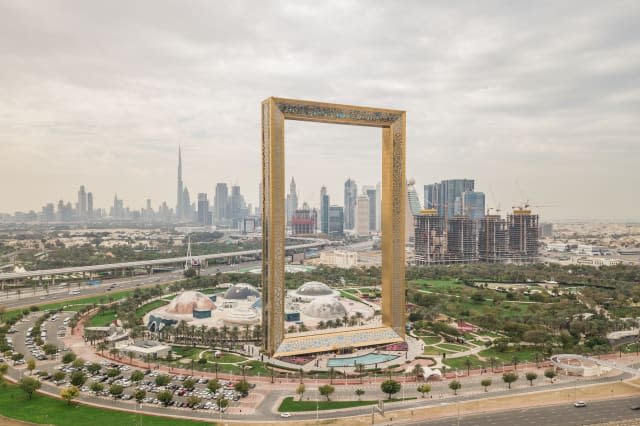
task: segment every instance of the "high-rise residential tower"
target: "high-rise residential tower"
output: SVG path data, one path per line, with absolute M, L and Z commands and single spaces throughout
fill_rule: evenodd
M 87 215 L 89 218 L 93 217 L 93 196 L 92 192 L 88 192 L 87 195 Z
M 345 229 L 354 229 L 355 225 L 355 213 L 356 201 L 358 193 L 357 189 L 357 185 L 355 181 L 349 178 L 344 185 L 344 225 Z
M 178 165 L 177 186 L 177 190 L 176 213 L 177 219 L 181 219 L 184 215 L 184 204 L 183 199 L 184 191 L 182 177 L 182 169 L 181 152 L 181 148 L 179 145 L 179 160 Z
M 474 191 L 474 180 L 470 179 L 451 179 L 444 180 L 439 183 L 424 186 L 424 204 L 425 208 L 434 208 L 438 210 L 438 214 L 446 218 L 445 220 L 455 215 L 456 198 L 461 197 L 464 192 L 470 192 Z
M 357 236 L 364 236 L 369 235 L 370 231 L 369 202 L 369 197 L 365 194 L 357 196 L 356 201 L 356 211 L 355 228 Z
M 226 183 L 217 183 L 216 185 L 214 197 L 214 213 L 216 224 L 220 224 L 224 222 L 229 218 L 228 211 L 227 211 L 229 202 L 228 199 L 228 187 Z
M 342 206 L 330 206 L 328 213 L 328 234 L 330 238 L 342 238 L 344 234 L 344 215 Z
M 320 229 L 323 234 L 328 234 L 328 222 L 329 202 L 329 198 L 326 187 L 322 185 L 320 192 Z
M 291 224 L 291 220 L 294 214 L 298 208 L 298 196 L 297 192 L 296 185 L 294 178 L 292 177 L 290 184 L 290 189 L 289 193 L 286 198 L 286 218 L 287 224 Z
M 198 196 L 197 208 L 198 222 L 201 225 L 211 225 L 211 215 L 209 211 L 209 205 L 208 198 L 206 193 L 199 193 Z
M 81 218 L 82 218 L 86 217 L 87 213 L 87 197 L 84 185 L 81 185 L 77 195 L 78 196 L 77 207 L 77 215 Z

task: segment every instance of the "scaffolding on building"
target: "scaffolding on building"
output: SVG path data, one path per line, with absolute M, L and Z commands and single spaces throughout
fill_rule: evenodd
M 509 257 L 511 261 L 528 263 L 536 260 L 538 256 L 538 215 L 534 215 L 526 206 L 523 208 L 514 208 L 513 212 L 507 217 L 509 240 Z
M 414 216 L 415 240 L 415 260 L 417 264 L 436 264 L 445 263 L 446 259 L 447 243 L 444 217 L 439 215 L 436 209 L 424 209 Z
M 447 222 L 447 263 L 470 263 L 476 261 L 476 235 L 474 222 L 469 216 L 452 216 Z
M 478 250 L 478 258 L 480 262 L 496 263 L 503 262 L 508 259 L 508 240 L 507 223 L 505 219 L 498 215 L 487 215 L 479 221 Z

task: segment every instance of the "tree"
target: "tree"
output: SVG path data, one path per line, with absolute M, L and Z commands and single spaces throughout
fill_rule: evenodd
M 95 374 L 99 372 L 101 369 L 101 365 L 97 363 L 91 363 L 87 368 L 87 369 L 91 374 Z
M 26 367 L 28 371 L 29 369 L 29 374 L 31 375 L 36 366 L 36 362 L 35 360 L 31 358 L 32 359 L 27 360 Z
M 401 384 L 398 382 L 392 379 L 388 379 L 382 383 L 380 387 L 383 393 L 389 394 L 388 395 L 388 399 L 391 399 L 393 394 L 394 394 L 399 392 L 401 388 Z
M 223 397 L 219 397 L 216 401 L 217 404 L 221 411 L 225 411 L 223 410 L 228 406 L 229 402 L 228 400 Z
M 8 365 L 3 363 L 1 364 L 0 365 L 0 376 L 2 376 L 7 373 L 8 369 Z
M 530 382 L 530 386 L 533 386 L 533 380 L 536 380 L 538 376 L 537 375 L 535 372 L 527 372 L 525 376 L 528 381 Z
M 92 382 L 90 386 L 91 391 L 96 392 L 94 393 L 100 392 L 104 390 L 104 386 L 102 383 L 98 382 Z
M 67 401 L 67 402 L 70 406 L 72 400 L 79 396 L 80 393 L 78 388 L 75 386 L 68 386 L 64 388 L 63 388 L 60 393 L 61 398 L 62 398 Z
M 544 372 L 545 377 L 549 378 L 552 384 L 553 382 L 553 380 L 556 375 L 556 373 L 553 369 L 549 369 Z
M 164 406 L 168 406 L 171 401 L 172 401 L 173 397 L 173 392 L 169 390 L 163 390 L 165 391 L 158 392 L 157 397 L 159 401 L 163 403 Z
M 111 378 L 116 377 L 120 374 L 120 370 L 119 370 L 115 368 L 107 370 L 106 375 L 107 373 L 107 377 Z
M 24 377 L 20 380 L 19 385 L 20 389 L 24 391 L 27 395 L 28 399 L 31 400 L 33 393 L 41 387 L 41 382 L 31 377 Z
M 165 374 L 161 374 L 155 377 L 155 384 L 158 386 L 165 386 L 171 382 L 171 378 L 167 375 Z
M 73 368 L 79 369 L 83 368 L 85 364 L 85 360 L 79 357 L 78 357 L 74 359 L 71 364 Z
M 97 349 L 101 352 L 101 356 L 105 355 L 104 354 L 104 350 L 108 349 L 108 344 L 105 342 L 100 342 L 99 344 L 98 342 Z
M 139 370 L 134 370 L 136 371 L 133 371 L 130 377 L 130 380 L 134 382 L 138 382 L 142 380 L 144 378 L 144 374 L 143 372 Z
M 483 379 L 482 381 L 481 379 L 480 385 L 484 387 L 484 391 L 487 392 L 488 392 L 488 387 L 491 386 L 492 382 L 492 380 L 490 379 Z
M 416 364 L 413 368 L 412 373 L 416 376 L 416 380 L 423 376 L 424 372 L 424 371 L 423 367 L 419 364 Z
M 238 392 L 244 394 L 248 392 L 250 388 L 250 384 L 245 380 L 241 380 L 234 385 L 234 389 Z
M 335 387 L 329 384 L 325 384 L 327 385 L 320 386 L 318 389 L 321 395 L 326 397 L 328 402 L 330 399 L 330 395 L 334 393 L 335 389 Z
M 187 379 L 183 381 L 183 387 L 188 390 L 190 390 L 190 391 L 194 389 L 196 382 L 194 379 Z
M 508 388 L 511 389 L 511 384 L 516 381 L 518 380 L 518 375 L 514 372 L 505 372 L 502 377 L 503 381 L 508 384 Z
M 365 394 L 365 390 L 360 388 L 359 388 L 355 390 L 355 393 L 358 397 L 358 401 L 362 400 L 361 399 L 361 396 Z
M 303 397 L 303 395 L 305 391 L 305 387 L 304 383 L 300 383 L 297 387 L 296 390 L 296 394 L 299 395 L 299 401 L 301 401 Z
M 62 362 L 65 364 L 68 364 L 72 362 L 76 359 L 76 354 L 72 352 L 68 352 L 64 354 L 62 358 Z
M 215 393 L 221 386 L 218 380 L 214 379 L 212 380 L 210 380 L 207 385 L 208 389 L 213 393 Z
M 141 403 L 144 399 L 146 396 L 146 391 L 143 389 L 137 389 L 133 394 L 134 399 L 139 403 Z
M 70 379 L 70 383 L 74 386 L 81 386 L 86 382 L 87 378 L 85 374 L 81 371 L 76 371 L 71 374 Z
M 116 399 L 122 395 L 124 390 L 123 386 L 118 384 L 112 384 L 109 389 L 109 393 Z
M 453 380 L 453 381 L 449 383 L 449 388 L 454 391 L 454 395 L 457 395 L 457 392 L 460 388 L 461 390 L 462 385 L 459 381 L 455 380 Z
M 422 394 L 423 399 L 425 395 L 431 391 L 431 386 L 427 384 L 422 384 L 417 387 L 417 391 Z
M 199 397 L 195 395 L 194 395 L 187 397 L 187 406 L 193 408 L 194 410 L 196 406 L 202 402 L 202 398 Z
M 57 382 L 60 381 L 64 380 L 66 377 L 66 373 L 65 373 L 61 371 L 56 371 L 52 376 L 53 380 Z

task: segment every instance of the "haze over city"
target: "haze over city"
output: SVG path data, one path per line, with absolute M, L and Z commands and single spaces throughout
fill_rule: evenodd
M 259 172 L 259 102 L 270 95 L 407 110 L 407 176 L 416 178 L 417 187 L 444 179 L 470 177 L 487 195 L 487 204 L 508 207 L 529 199 L 535 205 L 555 205 L 540 212 L 549 220 L 588 218 L 603 220 L 633 220 L 640 216 L 640 200 L 632 195 L 640 183 L 640 174 L 633 171 L 640 158 L 638 136 L 640 57 L 638 3 L 563 2 L 535 3 L 489 2 L 457 8 L 444 3 L 379 4 L 339 2 L 310 6 L 289 2 L 234 3 L 230 5 L 206 3 L 91 3 L 3 1 L 0 5 L 2 67 L 0 85 L 2 144 L 0 159 L 1 212 L 37 210 L 46 202 L 73 198 L 81 183 L 94 190 L 97 205 L 108 206 L 115 192 L 134 208 L 142 207 L 147 198 L 175 206 L 175 169 L 178 144 L 182 146 L 185 167 L 184 178 L 192 193 L 211 192 L 218 181 L 240 184 L 248 202 L 257 203 Z M 379 135 L 369 129 L 287 123 L 287 173 L 297 178 L 302 198 L 316 205 L 321 184 L 338 197 L 345 179 L 350 176 L 360 184 L 375 184 L 379 174 Z

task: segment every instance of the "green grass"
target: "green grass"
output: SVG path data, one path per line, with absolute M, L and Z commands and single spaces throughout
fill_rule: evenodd
M 443 360 L 444 364 L 451 368 L 461 370 L 466 370 L 467 368 L 466 360 L 468 359 L 471 363 L 471 369 L 482 368 L 489 364 L 482 361 L 474 355 L 464 357 L 447 359 Z
M 441 340 L 441 338 L 436 336 L 426 336 L 421 338 L 424 342 L 424 343 L 428 345 L 432 345 L 440 342 Z
M 99 312 L 91 318 L 88 325 L 94 327 L 108 326 L 116 317 L 116 313 L 115 309 L 109 309 L 102 312 Z
M 0 414 L 7 417 L 34 423 L 51 424 L 58 426 L 111 426 L 115 424 L 128 425 L 139 424 L 140 417 L 134 413 L 103 409 L 75 404 L 69 405 L 63 401 L 35 393 L 32 400 L 27 400 L 25 394 L 15 385 L 7 383 L 6 387 L 0 387 Z M 141 415 L 142 424 L 158 426 L 182 426 L 211 425 L 211 423 L 186 420 L 175 418 L 169 418 Z
M 328 410 L 348 408 L 378 404 L 378 400 L 346 401 L 317 401 L 319 402 L 306 400 L 299 401 L 293 397 L 286 397 L 278 408 L 278 412 L 299 412 L 321 410 Z M 390 400 L 392 401 L 387 400 L 384 402 L 391 402 L 400 401 L 397 399 Z M 413 397 L 404 399 L 406 400 L 417 399 Z
M 212 352 L 206 352 L 205 357 L 210 361 L 220 363 L 238 363 L 246 360 L 247 358 L 236 354 L 230 353 L 224 353 L 217 359 Z
M 136 309 L 135 314 L 137 318 L 141 318 L 146 314 L 151 311 L 165 305 L 170 302 L 168 302 L 163 300 L 156 300 L 149 303 L 145 304 L 141 306 Z
M 470 349 L 469 347 L 463 345 L 447 343 L 442 343 L 437 345 L 437 347 L 446 349 L 453 352 L 459 352 L 464 351 Z
M 464 286 L 464 284 L 455 279 L 449 280 L 438 280 L 416 279 L 408 283 L 422 288 L 423 289 L 433 291 L 453 291 L 457 292 L 461 290 Z
M 536 351 L 531 348 L 523 348 L 517 352 L 511 348 L 507 351 L 503 352 L 499 352 L 496 348 L 490 348 L 479 352 L 479 355 L 487 359 L 492 357 L 496 358 L 501 362 L 507 364 L 511 364 L 514 357 L 516 357 L 519 362 L 526 362 L 535 360 L 535 355 Z M 540 360 L 542 357 L 540 354 Z
M 422 352 L 426 355 L 440 355 L 443 353 L 449 354 L 456 353 L 459 351 L 449 351 L 451 350 L 437 348 L 433 346 L 425 346 L 424 352 Z
M 347 291 L 341 290 L 340 291 L 340 295 L 345 298 L 348 299 L 359 302 L 362 300 L 360 299 Z

